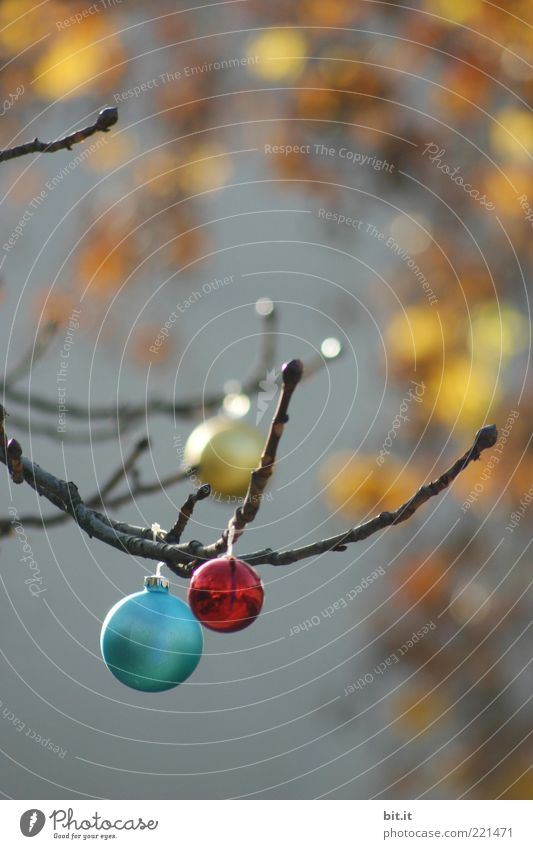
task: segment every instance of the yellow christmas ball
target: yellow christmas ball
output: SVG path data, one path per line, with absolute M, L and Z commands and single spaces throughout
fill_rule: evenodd
M 241 497 L 245 495 L 249 484 L 251 471 L 259 465 L 264 441 L 263 437 L 258 429 L 242 421 L 232 420 L 221 416 L 208 419 L 193 430 L 185 445 L 184 458 L 187 465 L 198 467 L 198 476 L 202 483 L 209 483 L 215 497 L 219 494 L 225 496 Z

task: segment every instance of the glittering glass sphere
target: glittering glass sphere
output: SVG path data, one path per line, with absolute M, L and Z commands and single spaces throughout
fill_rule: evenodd
M 145 590 L 128 596 L 117 603 L 108 613 L 103 623 L 101 634 L 101 650 L 103 658 L 110 671 L 124 684 L 134 689 L 149 692 L 163 691 L 174 687 L 186 680 L 196 668 L 203 650 L 203 637 L 201 627 L 187 604 L 168 593 L 168 580 L 153 576 L 145 580 Z
M 232 632 L 240 630 L 252 624 L 261 611 L 264 598 L 264 588 L 260 577 L 250 565 L 233 557 L 223 557 L 206 562 L 195 571 L 192 577 L 188 594 L 188 600 L 192 610 L 203 625 L 213 630 L 221 632 Z
M 184 451 L 184 458 L 187 465 L 197 467 L 200 480 L 211 485 L 213 495 L 220 494 L 226 496 L 243 497 L 247 491 L 251 471 L 258 466 L 262 451 L 264 440 L 258 429 L 244 422 L 218 416 L 205 421 L 194 429 L 187 440 Z

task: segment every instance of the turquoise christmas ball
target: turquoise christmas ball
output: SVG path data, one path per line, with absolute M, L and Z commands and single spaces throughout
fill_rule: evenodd
M 124 684 L 134 689 L 149 692 L 158 692 L 173 688 L 187 679 L 198 665 L 203 649 L 203 638 L 201 626 L 187 604 L 169 593 L 166 579 L 154 576 L 145 580 L 145 590 L 128 596 L 117 603 L 108 613 L 103 623 L 100 640 L 102 656 L 109 670 Z

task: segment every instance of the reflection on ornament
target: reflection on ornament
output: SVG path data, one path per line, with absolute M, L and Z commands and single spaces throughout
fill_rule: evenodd
M 238 419 L 244 416 L 249 412 L 250 406 L 250 400 L 247 395 L 240 393 L 229 393 L 224 397 L 223 404 L 224 413 L 229 417 L 234 419 Z
M 240 630 L 252 624 L 261 611 L 264 597 L 264 591 L 261 578 L 250 565 L 231 556 L 211 560 L 202 565 L 194 572 L 189 589 L 188 600 L 193 611 L 202 624 L 213 630 L 225 632 L 232 632 Z

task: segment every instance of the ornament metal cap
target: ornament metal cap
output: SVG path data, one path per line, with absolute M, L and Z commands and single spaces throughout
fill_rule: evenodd
M 144 584 L 145 588 L 150 589 L 160 589 L 169 590 L 169 580 L 163 576 L 155 574 L 155 575 L 146 576 L 144 579 Z

